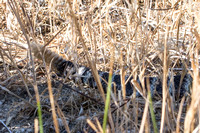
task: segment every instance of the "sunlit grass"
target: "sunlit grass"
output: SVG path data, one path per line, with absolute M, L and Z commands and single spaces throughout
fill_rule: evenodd
M 198 91 L 199 81 L 199 55 L 198 55 L 200 39 L 199 35 L 200 31 L 199 24 L 199 2 L 183 1 L 167 1 L 163 2 L 157 1 L 104 1 L 60 1 L 22 1 L 12 1 L 12 12 L 7 3 L 0 3 L 3 10 L 0 10 L 2 22 L 0 26 L 0 61 L 4 64 L 3 69 L 5 74 L 11 76 L 17 73 L 20 77 L 21 85 L 25 86 L 31 105 L 36 98 L 40 130 L 41 132 L 49 127 L 42 125 L 49 125 L 46 121 L 42 121 L 42 113 L 46 113 L 40 106 L 51 107 L 48 111 L 52 113 L 52 124 L 54 124 L 55 131 L 59 132 L 63 122 L 66 130 L 73 132 L 84 131 L 88 132 L 92 130 L 99 132 L 137 132 L 141 131 L 152 132 L 185 132 L 192 132 L 198 129 L 199 121 L 199 117 L 195 117 L 199 110 L 199 95 Z M 52 88 L 52 83 L 51 73 L 47 72 L 50 63 L 44 64 L 45 60 L 41 59 L 39 66 L 33 56 L 30 44 L 34 41 L 40 46 L 44 45 L 60 55 L 67 60 L 71 60 L 74 64 L 90 67 L 98 89 L 90 88 L 77 82 L 73 87 L 84 95 L 81 95 L 73 91 L 68 94 L 62 94 L 58 96 L 55 92 L 59 88 Z M 174 97 L 170 95 L 168 89 L 167 77 L 172 74 L 176 75 L 182 73 L 176 69 L 188 70 L 194 80 L 192 88 L 191 95 L 186 95 L 181 103 Z M 138 85 L 143 96 L 142 97 L 126 96 L 125 87 L 126 82 L 123 73 L 132 76 L 134 82 L 137 82 L 137 77 L 142 80 L 148 77 L 157 77 L 161 79 L 163 88 L 162 95 L 160 96 L 150 94 L 150 90 L 146 91 L 150 85 L 142 81 Z M 48 85 L 50 100 L 49 104 L 45 103 L 43 93 L 39 94 L 38 85 L 45 81 Z M 109 76 L 106 94 L 103 90 L 98 73 L 98 70 L 109 72 Z M 120 74 L 123 92 L 113 89 L 112 78 L 113 73 Z M 38 69 L 45 67 L 44 74 L 45 80 L 38 75 Z M 6 85 L 2 83 L 9 81 L 9 77 L 5 75 L 0 84 Z M 29 91 L 29 84 L 34 85 L 34 94 Z M 17 68 L 20 63 L 24 65 L 22 69 Z M 66 104 L 62 101 L 64 96 L 67 100 Z M 10 69 L 11 65 L 17 72 Z M 98 104 L 91 98 L 97 99 Z M 68 80 L 61 79 L 63 83 Z M 7 86 L 12 89 L 12 84 Z M 56 123 L 61 118 L 62 122 Z M 111 114 L 114 109 L 118 110 Z M 57 107 L 53 104 L 57 103 Z M 138 87 L 133 85 L 133 88 Z M 57 109 L 59 105 L 59 112 Z

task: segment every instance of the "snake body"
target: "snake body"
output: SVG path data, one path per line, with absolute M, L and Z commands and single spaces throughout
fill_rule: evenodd
M 30 45 L 32 46 L 31 47 L 35 57 L 41 60 L 45 59 L 46 64 L 51 64 L 51 66 L 52 70 L 60 76 L 64 76 L 75 82 L 79 81 L 80 82 L 81 80 L 81 83 L 88 86 L 88 87 L 97 88 L 97 85 L 93 76 L 90 68 L 83 66 L 79 66 L 74 64 L 73 62 L 66 60 L 57 54 L 48 49 L 41 45 L 34 43 Z M 184 92 L 189 92 L 192 82 L 192 78 L 190 74 L 186 74 L 183 78 L 181 83 L 181 75 L 177 75 L 170 77 L 169 75 L 167 82 L 170 94 L 173 95 L 179 93 L 181 97 L 182 96 L 186 93 Z M 158 94 L 162 94 L 162 81 L 157 77 L 150 77 L 148 78 L 150 86 L 151 94 L 154 95 L 154 92 L 158 92 Z M 108 72 L 98 71 L 99 76 L 103 89 L 106 90 L 107 86 L 108 76 L 109 78 L 109 74 Z M 121 78 L 119 74 L 113 74 L 112 79 L 112 83 L 116 85 L 115 86 L 117 90 L 121 90 L 122 86 L 121 85 Z M 133 89 L 134 87 L 131 81 L 134 77 L 131 77 L 126 84 L 126 95 L 129 96 L 133 94 Z M 141 83 L 138 78 L 136 81 L 141 85 Z M 128 75 L 124 77 L 127 80 L 129 76 Z M 136 96 L 141 95 L 137 91 Z M 145 78 L 145 83 L 146 85 L 147 78 Z

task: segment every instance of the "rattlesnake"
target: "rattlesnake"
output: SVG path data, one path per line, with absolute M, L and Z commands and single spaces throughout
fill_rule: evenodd
M 81 81 L 81 83 L 88 86 L 93 88 L 97 88 L 97 85 L 93 76 L 90 68 L 84 66 L 80 66 L 76 65 L 72 62 L 66 60 L 57 54 L 53 52 L 49 49 L 43 46 L 32 42 L 31 47 L 35 57 L 41 60 L 43 56 L 44 57 L 46 64 L 51 64 L 51 66 L 52 70 L 60 76 L 64 76 L 74 81 L 74 82 Z M 169 76 L 167 82 L 170 94 L 171 94 L 177 93 L 180 88 L 180 96 L 184 96 L 185 92 L 189 92 L 192 82 L 192 78 L 190 74 L 186 74 L 183 79 L 181 84 L 179 88 L 181 78 L 181 75 L 176 75 L 171 77 Z M 150 89 L 153 96 L 155 91 L 159 94 L 163 93 L 162 92 L 162 84 L 161 80 L 157 77 L 149 77 Z M 106 90 L 107 86 L 108 76 L 109 78 L 109 74 L 108 72 L 98 71 L 98 72 L 103 89 Z M 121 78 L 119 74 L 113 74 L 112 78 L 112 82 L 114 83 L 117 90 L 121 90 Z M 134 87 L 131 81 L 134 77 L 131 77 L 126 84 L 126 95 L 129 96 L 133 94 L 133 89 Z M 138 82 L 140 86 L 141 84 L 138 77 L 137 82 Z M 127 80 L 129 76 L 128 75 L 124 77 Z M 137 92 L 136 95 L 139 96 L 139 92 Z M 173 93 L 173 89 L 174 90 L 176 91 Z M 145 78 L 146 82 L 147 78 Z

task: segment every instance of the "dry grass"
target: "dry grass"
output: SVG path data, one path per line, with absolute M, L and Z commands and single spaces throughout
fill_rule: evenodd
M 93 130 L 97 132 L 102 132 L 102 124 L 105 96 L 99 80 L 97 70 L 109 71 L 112 55 L 114 50 L 113 68 L 117 73 L 118 69 L 122 79 L 122 92 L 118 93 L 112 92 L 110 113 L 107 128 L 107 132 L 153 132 L 153 126 L 151 118 L 147 94 L 145 84 L 144 77 L 156 76 L 161 78 L 163 82 L 163 93 L 162 98 L 153 98 L 153 107 L 157 123 L 158 130 L 161 132 L 198 132 L 199 130 L 199 76 L 199 65 L 198 60 L 199 56 L 200 36 L 199 38 L 200 29 L 199 25 L 200 13 L 200 3 L 193 1 L 144 1 L 137 1 L 129 3 L 129 0 L 103 1 L 95 1 L 77 0 L 64 2 L 60 0 L 54 1 L 34 1 L 24 0 L 23 3 L 18 1 L 14 7 L 17 7 L 15 12 L 19 15 L 14 16 L 14 11 L 10 10 L 8 2 L 0 1 L 0 38 L 0 86 L 7 88 L 13 88 L 14 85 L 21 86 L 26 89 L 26 98 L 22 100 L 28 102 L 27 106 L 35 107 L 35 97 L 40 101 L 43 112 L 44 131 L 48 132 L 51 124 L 53 125 L 52 118 L 49 112 L 54 112 L 54 123 L 56 128 L 52 128 L 58 132 L 64 130 L 74 132 L 81 131 L 90 132 Z M 50 78 L 53 73 L 45 72 L 49 69 L 44 62 L 40 63 L 32 57 L 30 45 L 33 41 L 46 46 L 60 55 L 76 64 L 80 64 L 90 67 L 97 82 L 99 90 L 82 86 L 78 84 L 67 83 L 62 79 Z M 174 98 L 169 95 L 167 84 L 167 76 L 171 73 L 177 74 L 177 68 L 184 72 L 188 69 L 193 77 L 193 85 L 191 88 L 191 95 L 184 97 L 184 100 Z M 142 84 L 140 90 L 144 97 L 137 98 L 133 96 L 127 100 L 125 92 L 125 75 L 130 75 L 136 78 L 138 76 Z M 46 96 L 46 89 L 44 88 L 37 90 L 37 86 L 48 83 L 49 92 L 52 92 L 51 103 Z M 69 85 L 67 93 L 63 93 L 63 86 Z M 50 81 L 55 82 L 59 81 L 59 85 L 53 86 Z M 30 92 L 32 84 L 36 93 Z M 34 128 L 34 118 L 31 123 L 31 128 Z M 8 95 L 14 95 L 7 90 Z M 52 105 L 50 109 L 46 107 Z

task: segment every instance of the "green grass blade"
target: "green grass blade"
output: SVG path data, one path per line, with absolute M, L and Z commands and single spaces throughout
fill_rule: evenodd
M 37 102 L 38 111 L 39 123 L 40 133 L 43 133 L 43 126 L 42 117 L 42 113 L 41 109 L 40 102 Z
M 157 125 L 154 112 L 153 109 L 153 104 L 150 91 L 148 91 L 149 99 L 150 104 L 149 105 L 151 117 L 153 124 L 154 133 L 158 133 Z
M 110 102 L 111 86 L 112 84 L 112 73 L 109 73 L 108 85 L 107 89 L 107 93 L 105 107 L 104 113 L 103 126 L 103 133 L 106 133 L 106 128 L 108 116 L 108 113 Z

